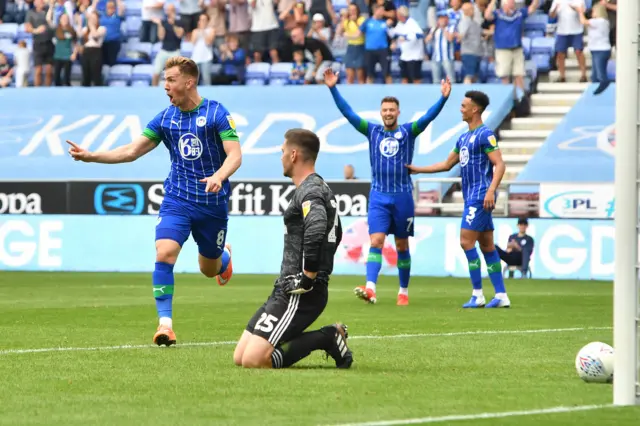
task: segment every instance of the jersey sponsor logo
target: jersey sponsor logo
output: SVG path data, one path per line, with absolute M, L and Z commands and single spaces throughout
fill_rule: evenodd
M 306 201 L 302 203 L 302 209 L 303 217 L 306 218 L 310 210 L 311 206 L 311 202 L 310 201 Z
M 236 129 L 236 125 L 234 120 L 232 116 L 231 115 L 227 115 L 227 117 L 226 117 L 230 127 L 235 130 Z
M 203 152 L 203 144 L 197 136 L 192 133 L 185 133 L 180 137 L 179 142 L 179 146 L 180 154 L 183 159 L 187 160 L 192 161 L 196 160 L 200 158 Z
M 100 215 L 115 214 L 128 214 L 135 215 L 142 214 L 144 208 L 145 202 L 144 192 L 142 186 L 135 184 L 101 184 L 96 187 L 94 195 L 94 204 L 95 212 Z
M 380 143 L 379 148 L 382 155 L 388 158 L 393 157 L 398 153 L 400 146 L 399 141 L 394 138 L 384 138 Z
M 468 164 L 469 160 L 469 151 L 467 147 L 465 146 L 460 149 L 459 158 L 461 167 L 465 167 Z
M 202 116 L 199 116 L 196 121 L 196 125 L 199 127 L 204 127 L 206 123 L 206 117 Z
M 488 138 L 488 140 L 491 146 L 496 147 L 497 145 L 497 141 L 495 135 L 490 135 Z

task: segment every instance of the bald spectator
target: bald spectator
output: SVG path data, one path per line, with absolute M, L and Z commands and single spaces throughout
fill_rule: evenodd
M 344 166 L 344 179 L 347 180 L 354 180 L 358 179 L 355 177 L 355 170 L 353 166 L 354 165 L 349 164 Z
M 402 84 L 410 83 L 421 84 L 422 65 L 424 58 L 424 49 L 423 44 L 424 34 L 417 21 L 409 16 L 409 9 L 405 6 L 401 6 L 397 11 L 398 23 L 390 32 L 401 52 L 399 65 L 400 65 Z

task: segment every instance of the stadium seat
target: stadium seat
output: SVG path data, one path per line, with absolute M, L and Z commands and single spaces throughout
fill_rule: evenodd
M 132 51 L 141 53 L 147 55 L 150 59 L 152 50 L 153 45 L 151 43 L 145 42 L 138 42 L 136 43 L 128 42 L 126 46 L 128 51 Z
M 456 83 L 461 83 L 462 81 L 462 62 L 460 61 L 454 61 L 454 70 Z
M 525 60 L 529 60 L 531 57 L 531 49 L 532 39 L 528 37 L 523 37 L 522 39 L 523 53 L 524 51 Z
M 487 68 L 485 81 L 487 81 L 496 77 L 495 64 L 495 62 L 490 62 L 487 64 Z
M 547 54 L 532 54 L 531 60 L 536 64 L 537 71 L 542 72 L 548 72 L 551 68 L 551 55 Z
M 128 81 L 120 80 L 110 80 L 108 84 L 109 87 L 124 87 L 128 86 Z
M 72 64 L 71 73 L 71 80 L 74 81 L 81 81 L 82 79 L 82 67 L 80 64 L 74 63 L 76 64 Z M 104 71 L 103 74 L 104 76 Z
M 114 81 L 123 81 L 127 82 L 131 80 L 133 66 L 129 65 L 119 64 L 113 66 L 109 69 L 107 81 L 110 83 Z
M 142 6 L 142 2 L 135 0 L 127 0 L 126 4 L 125 15 L 126 18 L 131 17 L 139 17 L 141 16 Z
M 126 33 L 127 37 L 135 37 L 139 36 L 140 32 L 141 22 L 142 22 L 140 17 L 135 16 L 131 16 L 126 19 L 126 26 L 127 30 Z
M 12 44 L 7 44 L 1 47 L 0 49 L 5 55 L 10 63 L 14 63 L 13 62 L 14 53 L 17 47 L 15 44 L 11 43 Z
M 421 68 L 423 83 L 430 84 L 432 81 L 432 72 L 431 65 L 430 61 L 423 61 Z
M 536 38 L 532 39 L 531 46 L 531 54 L 547 54 L 550 56 L 555 53 L 555 39 L 548 37 L 544 37 L 540 38 Z
M 161 42 L 156 42 L 158 43 L 152 44 L 151 55 L 151 62 L 153 63 L 154 60 L 160 50 L 161 50 L 162 44 Z
M 15 40 L 17 36 L 18 30 L 18 24 L 14 23 L 3 23 L 5 24 L 0 24 L 0 39 L 4 38 L 5 39 Z
M 479 82 L 483 82 L 482 83 L 486 82 L 487 75 L 488 69 L 488 61 L 484 58 L 480 61 L 479 67 L 479 71 L 478 76 Z
M 253 63 L 248 66 L 246 70 L 246 85 L 262 85 L 266 84 L 269 77 L 270 64 L 263 62 L 258 63 Z
M 135 80 L 137 81 L 132 81 L 131 84 L 132 87 L 149 87 L 151 86 L 151 82 L 150 81 L 140 80 Z
M 292 67 L 292 63 L 284 62 L 282 63 L 277 63 L 272 65 L 270 69 L 269 80 L 271 85 L 285 85 L 289 83 L 290 74 Z
M 546 32 L 547 25 L 549 21 L 549 17 L 545 14 L 541 13 L 535 13 L 527 17 L 525 21 L 524 30 L 526 32 L 534 32 L 540 33 L 542 37 Z
M 147 64 L 140 64 L 133 67 L 131 77 L 132 82 L 140 81 L 144 81 L 151 82 L 154 71 L 154 66 Z
M 615 81 L 616 77 L 616 64 L 615 60 L 609 60 L 607 64 L 607 76 L 611 81 Z
M 401 78 L 401 71 L 400 66 L 398 61 L 392 61 L 391 63 L 390 70 L 391 76 L 394 81 L 399 81 Z
M 21 24 L 18 28 L 18 30 L 16 36 L 16 41 L 25 40 L 32 40 L 32 34 L 27 32 L 24 24 Z
M 193 50 L 193 46 L 192 42 L 182 41 L 181 46 L 181 55 L 187 57 L 191 57 Z

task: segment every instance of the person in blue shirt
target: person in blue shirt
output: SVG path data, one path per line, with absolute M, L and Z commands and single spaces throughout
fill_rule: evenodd
M 494 227 L 491 213 L 495 206 L 497 189 L 500 184 L 506 168 L 493 131 L 483 124 L 482 115 L 489 104 L 489 98 L 485 93 L 478 91 L 467 91 L 461 106 L 462 120 L 468 123 L 469 130 L 460 136 L 454 148 L 446 160 L 429 166 L 422 167 L 411 165 L 407 166 L 413 174 L 420 173 L 435 173 L 451 170 L 456 164 L 460 164 L 464 202 L 464 209 L 461 225 L 460 242 L 468 261 L 469 271 L 473 290 L 471 298 L 462 308 L 486 308 L 510 307 L 510 301 L 506 293 L 499 255 L 495 248 L 493 236 Z M 496 293 L 495 298 L 486 304 L 482 289 L 482 280 L 479 257 L 476 248 L 478 242 L 484 256 L 490 278 Z
M 100 25 L 106 27 L 106 32 L 102 48 L 103 50 L 103 64 L 111 66 L 116 64 L 122 42 L 121 25 L 123 21 L 125 10 L 124 2 L 122 0 L 118 0 L 117 9 L 114 1 L 107 1 L 105 11 L 100 13 Z
M 374 124 L 363 119 L 356 114 L 342 97 L 336 87 L 338 76 L 328 69 L 325 73 L 325 83 L 328 87 L 339 110 L 353 127 L 368 138 L 369 144 L 369 156 L 372 169 L 372 182 L 368 213 L 368 223 L 371 242 L 366 269 L 366 285 L 356 287 L 354 291 L 357 296 L 369 303 L 377 303 L 376 285 L 382 262 L 382 251 L 387 234 L 394 234 L 398 256 L 397 262 L 400 288 L 397 299 L 397 305 L 408 305 L 408 289 L 410 274 L 411 259 L 409 249 L 409 237 L 413 236 L 415 211 L 413 195 L 413 183 L 405 166 L 412 162 L 416 139 L 438 115 L 447 101 L 451 91 L 451 83 L 449 79 L 441 81 L 441 98 L 421 117 L 416 121 L 403 124 L 397 123 L 400 114 L 399 101 L 393 97 L 384 97 L 381 102 L 380 112 L 383 124 Z
M 518 221 L 518 232 L 509 236 L 506 251 L 502 249 L 496 244 L 496 248 L 502 261 L 504 261 L 507 265 L 518 267 L 521 271 L 521 277 L 524 278 L 529 270 L 529 266 L 535 245 L 533 237 L 527 234 L 528 222 L 527 218 L 520 218 Z M 509 271 L 509 276 L 514 277 L 513 271 Z
M 360 32 L 365 36 L 365 65 L 368 84 L 373 83 L 375 76 L 375 70 L 376 64 L 380 64 L 382 75 L 385 80 L 386 84 L 391 84 L 390 65 L 389 36 L 388 32 L 389 30 L 388 22 L 384 17 L 384 8 L 377 4 L 372 5 L 373 16 L 365 21 L 360 28 Z
M 165 196 L 161 205 L 155 231 L 156 261 L 152 277 L 153 293 L 159 318 L 159 326 L 153 338 L 155 344 L 169 346 L 176 343 L 172 320 L 172 302 L 174 291 L 174 278 L 173 269 L 182 247 L 191 234 L 198 247 L 200 271 L 208 278 L 216 277 L 219 286 L 227 284 L 232 276 L 231 252 L 227 243 L 228 202 L 231 191 L 229 177 L 240 167 L 242 155 L 234 121 L 228 110 L 219 102 L 201 97 L 197 90 L 199 75 L 197 64 L 193 60 L 179 56 L 168 59 L 165 69 L 165 89 L 171 105 L 164 109 L 151 120 L 140 136 L 131 143 L 106 152 L 91 152 L 70 141 L 70 155 L 77 161 L 111 164 L 132 162 L 153 150 L 162 142 L 169 151 L 171 162 L 169 174 L 164 183 Z

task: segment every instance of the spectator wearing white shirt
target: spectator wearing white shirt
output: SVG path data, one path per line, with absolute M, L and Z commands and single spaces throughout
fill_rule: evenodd
M 317 13 L 313 15 L 311 28 L 308 30 L 307 36 L 323 42 L 328 45 L 329 45 L 331 37 L 331 29 L 325 26 L 325 20 L 324 15 L 320 13 Z
M 402 83 L 406 83 L 421 84 L 422 65 L 424 58 L 424 47 L 423 42 L 424 34 L 416 20 L 410 17 L 409 9 L 405 6 L 401 6 L 397 11 L 398 23 L 391 31 L 391 35 L 395 38 L 401 52 L 400 57 L 400 64 Z
M 472 3 L 465 3 L 462 7 L 463 14 L 458 26 L 458 39 L 461 45 L 462 74 L 465 85 L 477 81 L 479 73 L 480 63 L 485 49 L 483 45 L 483 37 L 481 25 L 474 18 L 475 9 Z
M 439 84 L 442 76 L 442 70 L 444 70 L 445 74 L 451 81 L 455 81 L 454 56 L 454 39 L 455 35 L 452 28 L 448 26 L 448 15 L 446 11 L 442 11 L 437 13 L 437 26 L 431 30 L 425 39 L 425 43 L 433 43 L 433 49 L 431 57 L 431 62 L 433 81 L 434 84 Z
M 279 23 L 275 11 L 274 0 L 250 0 L 249 4 L 252 18 L 251 31 L 251 48 L 253 52 L 254 62 L 261 62 L 263 53 L 268 50 L 272 63 L 279 62 L 278 50 L 279 44 Z
M 580 82 L 587 82 L 585 57 L 583 53 L 584 43 L 583 38 L 584 28 L 579 16 L 584 15 L 585 7 L 584 0 L 554 0 L 550 10 L 550 17 L 557 17 L 558 22 L 557 24 L 555 50 L 557 54 L 557 65 L 560 76 L 558 82 L 566 82 L 565 71 L 565 61 L 569 47 L 573 48 L 577 57 L 581 73 Z
M 164 17 L 164 0 L 143 0 L 142 3 L 141 18 L 142 22 L 140 30 L 140 41 L 145 42 L 156 43 L 158 40 L 158 36 L 157 27 L 153 20 L 162 20 Z
M 588 46 L 591 52 L 592 58 L 592 81 L 600 83 L 594 94 L 601 94 L 610 84 L 607 74 L 607 64 L 611 56 L 610 29 L 610 23 L 608 17 L 607 9 L 603 3 L 599 3 L 593 6 L 591 19 L 586 19 L 585 15 L 580 15 L 582 24 L 588 27 Z
M 213 43 L 215 34 L 214 29 L 209 26 L 209 16 L 205 13 L 201 13 L 198 22 L 197 27 L 193 30 L 189 39 L 193 45 L 193 49 L 191 58 L 198 66 L 200 76 L 203 85 L 211 85 L 211 68 L 213 57 Z

